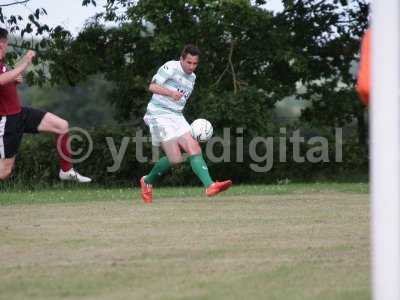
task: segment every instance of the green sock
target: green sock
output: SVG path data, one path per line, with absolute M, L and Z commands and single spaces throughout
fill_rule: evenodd
M 206 187 L 210 186 L 213 182 L 209 174 L 208 168 L 201 154 L 197 155 L 194 155 L 189 157 L 190 162 L 192 169 L 197 176 L 202 182 L 205 187 Z
M 157 182 L 171 167 L 171 164 L 166 156 L 164 156 L 156 163 L 148 175 L 146 175 L 144 181 L 149 184 L 153 184 Z

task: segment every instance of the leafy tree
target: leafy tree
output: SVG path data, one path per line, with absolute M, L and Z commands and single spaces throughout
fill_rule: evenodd
M 295 82 L 299 79 L 297 73 L 286 60 L 287 45 L 276 38 L 280 35 L 279 28 L 273 26 L 273 15 L 261 7 L 261 1 L 253 5 L 248 1 L 171 1 L 156 2 L 141 0 L 133 4 L 129 1 L 109 1 L 105 13 L 81 32 L 73 43 L 69 43 L 68 36 L 61 33 L 53 40 L 47 55 L 51 61 L 49 69 L 57 83 L 64 81 L 74 84 L 85 79 L 88 75 L 99 72 L 104 73 L 106 79 L 115 83 L 115 89 L 109 94 L 109 99 L 115 106 L 121 119 L 134 118 L 139 124 L 149 97 L 147 89 L 150 79 L 160 65 L 169 59 L 178 59 L 180 51 L 186 43 L 195 43 L 202 49 L 201 64 L 198 70 L 198 82 L 196 90 L 191 100 L 193 104 L 188 111 L 189 117 L 207 114 L 218 127 L 246 124 L 256 132 L 263 131 L 266 127 L 264 115 L 273 107 L 274 103 L 295 92 Z M 119 27 L 108 28 L 103 25 L 100 20 L 119 21 Z M 243 113 L 248 109 L 255 111 L 253 116 Z
M 323 1 L 309 0 L 307 1 L 283 1 L 285 10 L 275 18 L 280 24 L 287 28 L 281 32 L 291 33 L 288 38 L 293 46 L 291 57 L 293 65 L 302 72 L 301 81 L 304 89 L 296 93 L 299 99 L 309 100 L 313 104 L 307 107 L 302 114 L 302 118 L 317 126 L 342 126 L 351 123 L 355 118 L 358 122 L 359 143 L 366 144 L 367 129 L 364 120 L 364 109 L 358 100 L 354 87 L 355 83 L 355 63 L 358 59 L 360 39 L 368 24 L 368 1 Z
M 365 130 L 362 107 L 357 100 L 354 90 L 354 64 L 357 59 L 360 36 L 367 25 L 368 3 L 363 0 L 351 1 L 283 0 L 284 10 L 276 15 L 264 9 L 265 1 L 192 0 L 188 1 L 169 0 L 158 2 L 147 0 L 132 1 L 124 0 L 108 0 L 104 12 L 97 15 L 75 39 L 62 26 L 52 29 L 41 57 L 47 61 L 46 70 L 50 77 L 46 79 L 46 72 L 38 73 L 30 78 L 38 84 L 48 79 L 54 84 L 64 84 L 75 85 L 86 80 L 93 74 L 104 74 L 105 79 L 113 83 L 113 88 L 108 94 L 108 99 L 116 109 L 118 119 L 124 120 L 131 119 L 139 126 L 150 95 L 147 90 L 150 79 L 160 65 L 169 59 L 178 59 L 181 48 L 187 43 L 197 44 L 202 51 L 201 63 L 197 73 L 198 82 L 187 113 L 190 119 L 206 114 L 217 127 L 234 126 L 246 127 L 249 131 L 260 134 L 265 133 L 270 125 L 267 120 L 272 117 L 270 112 L 276 102 L 287 96 L 295 95 L 312 103 L 303 113 L 303 119 L 317 126 L 343 126 L 356 118 L 359 122 L 360 140 L 364 142 Z M 96 5 L 95 1 L 84 0 L 83 5 Z M 117 23 L 113 28 L 104 25 L 110 21 Z M 297 89 L 300 84 L 305 89 Z
M 46 9 L 41 7 L 35 8 L 27 17 L 17 14 L 8 14 L 4 12 L 4 8 L 14 7 L 21 5 L 28 5 L 32 0 L 11 0 L 7 3 L 0 4 L 0 26 L 8 30 L 10 34 L 9 39 L 9 45 L 12 49 L 7 54 L 6 60 L 9 65 L 14 65 L 20 56 L 28 49 L 33 49 L 39 54 L 33 62 L 36 67 L 27 73 L 25 77 L 28 83 L 41 85 L 50 80 L 50 76 L 48 68 L 48 63 L 51 58 L 48 54 L 49 47 L 53 47 L 53 43 L 60 43 L 60 37 L 64 38 L 68 43 L 72 43 L 73 39 L 71 33 L 61 26 L 57 26 L 53 28 L 48 25 L 41 22 L 41 17 L 48 14 Z M 96 5 L 95 0 L 82 0 L 82 6 L 86 6 L 90 4 Z M 60 48 L 60 44 L 56 44 Z
M 37 8 L 25 18 L 23 16 L 16 14 L 12 14 L 8 15 L 4 13 L 4 8 L 20 5 L 24 5 L 30 2 L 30 0 L 10 1 L 7 3 L 0 4 L 0 26 L 7 29 L 10 33 L 10 40 L 9 44 L 12 48 L 13 51 L 8 52 L 6 58 L 7 62 L 13 65 L 21 54 L 27 49 L 34 49 L 38 52 L 45 44 L 45 38 L 39 39 L 45 34 L 51 32 L 49 26 L 40 22 L 43 15 L 47 15 L 45 8 Z M 37 68 L 36 70 L 30 73 L 29 78 L 33 78 L 33 72 L 37 74 L 35 75 L 40 77 L 43 71 L 41 68 Z M 33 61 L 35 65 L 38 65 L 41 59 Z M 32 38 L 27 39 L 28 36 Z
M 72 125 L 77 126 L 89 127 L 97 124 L 112 123 L 112 109 L 105 99 L 104 95 L 108 93 L 111 88 L 111 83 L 105 80 L 99 75 L 89 77 L 87 81 L 74 86 L 65 83 L 52 87 L 47 84 L 50 79 L 50 74 L 48 68 L 50 59 L 48 55 L 49 49 L 53 43 L 59 42 L 58 36 L 62 35 L 68 38 L 68 44 L 73 41 L 72 35 L 60 26 L 51 29 L 47 24 L 42 24 L 42 16 L 48 14 L 44 8 L 37 8 L 25 18 L 23 16 L 15 14 L 6 14 L 6 8 L 14 7 L 20 5 L 30 5 L 31 0 L 11 1 L 8 3 L 0 4 L 0 26 L 7 29 L 10 33 L 9 37 L 11 49 L 8 53 L 6 59 L 8 64 L 13 65 L 19 57 L 28 49 L 35 49 L 38 53 L 38 59 L 34 60 L 34 68 L 24 76 L 29 84 L 39 84 L 41 86 L 28 88 L 26 84 L 19 86 L 19 90 L 23 103 L 53 112 L 69 120 Z M 82 5 L 96 4 L 94 1 L 82 1 Z
M 136 1 L 118 0 L 108 0 L 105 11 L 98 15 L 72 42 L 68 32 L 61 30 L 53 33 L 47 54 L 50 61 L 49 69 L 54 83 L 67 82 L 72 85 L 87 78 L 90 74 L 103 73 L 106 79 L 114 83 L 115 88 L 109 94 L 109 100 L 116 108 L 120 119 L 135 119 L 139 125 L 149 96 L 147 89 L 150 78 L 161 64 L 170 59 L 178 59 L 179 52 L 185 43 L 196 43 L 202 50 L 201 64 L 198 70 L 198 83 L 187 115 L 192 118 L 203 114 L 209 116 L 217 127 L 241 125 L 260 133 L 265 132 L 270 110 L 276 102 L 287 96 L 295 95 L 312 103 L 304 112 L 303 118 L 317 125 L 341 126 L 357 118 L 360 126 L 360 138 L 364 133 L 362 111 L 354 91 L 354 75 L 350 71 L 357 58 L 360 37 L 367 24 L 368 4 L 364 0 L 350 1 L 285 0 L 283 12 L 274 15 L 263 8 L 264 1 L 232 1 L 218 0 L 206 1 L 198 0 L 184 1 L 168 0 L 160 2 L 145 0 Z M 116 22 L 117 26 L 110 28 L 103 25 L 108 21 Z M 305 92 L 295 88 L 300 84 L 305 88 Z
M 284 10 L 279 13 L 269 12 L 263 6 L 266 1 L 224 0 L 168 0 L 162 1 L 140 0 L 108 0 L 104 12 L 95 16 L 75 38 L 62 27 L 52 28 L 39 45 L 42 68 L 31 74 L 29 80 L 39 85 L 48 82 L 78 94 L 81 84 L 90 84 L 94 74 L 99 74 L 111 83 L 110 89 L 101 90 L 115 109 L 118 120 L 131 120 L 134 126 L 143 126 L 142 118 L 150 95 L 147 88 L 152 76 L 160 65 L 170 59 L 178 59 L 180 51 L 185 44 L 192 43 L 198 45 L 202 51 L 201 62 L 197 72 L 198 78 L 197 85 L 186 112 L 189 120 L 198 117 L 207 117 L 217 128 L 230 127 L 244 127 L 246 137 L 274 134 L 275 121 L 271 112 L 276 102 L 288 96 L 295 96 L 311 103 L 303 113 L 303 119 L 317 127 L 326 126 L 331 127 L 345 125 L 357 118 L 362 142 L 363 133 L 361 116 L 363 111 L 354 91 L 354 71 L 360 37 L 367 25 L 368 4 L 364 1 L 283 0 Z M 315 167 L 326 167 L 314 164 L 307 170 L 291 163 L 279 176 L 295 169 L 301 174 L 313 174 Z M 246 179 L 253 175 L 232 164 L 232 170 L 239 171 Z M 96 5 L 94 0 L 83 0 L 82 5 Z M 111 27 L 107 25 L 110 21 L 115 25 Z M 349 151 L 352 155 L 361 151 Z M 365 156 L 360 156 L 363 164 Z

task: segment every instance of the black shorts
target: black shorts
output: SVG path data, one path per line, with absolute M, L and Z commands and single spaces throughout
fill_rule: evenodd
M 36 109 L 27 107 L 22 107 L 21 112 L 17 114 L 5 116 L 0 116 L 0 159 L 9 158 L 14 157 L 17 153 L 24 133 L 29 133 L 34 134 L 38 133 L 38 127 L 46 113 L 47 112 Z

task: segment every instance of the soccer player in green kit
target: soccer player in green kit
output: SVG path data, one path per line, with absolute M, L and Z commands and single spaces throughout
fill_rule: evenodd
M 151 203 L 153 198 L 152 193 L 152 186 L 174 165 L 183 162 L 182 150 L 189 155 L 189 161 L 194 172 L 201 181 L 206 189 L 206 196 L 213 196 L 229 188 L 232 184 L 231 180 L 219 182 L 211 179 L 207 166 L 203 158 L 199 144 L 191 135 L 191 128 L 182 113 L 182 111 L 193 90 L 196 78 L 195 71 L 199 62 L 200 51 L 196 46 L 190 45 L 186 45 L 183 49 L 179 60 L 174 60 L 166 62 L 157 72 L 153 77 L 151 82 L 149 88 L 153 95 L 148 105 L 144 120 L 149 127 L 152 138 L 152 144 L 156 146 L 160 146 L 166 155 L 159 160 L 154 166 L 150 173 L 140 179 L 142 200 L 146 203 Z

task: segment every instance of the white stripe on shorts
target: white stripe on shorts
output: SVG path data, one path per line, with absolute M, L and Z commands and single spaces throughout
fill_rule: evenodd
M 5 133 L 5 129 L 6 121 L 7 117 L 6 116 L 2 116 L 0 120 L 0 159 L 4 159 L 5 157 L 4 141 L 3 138 Z

